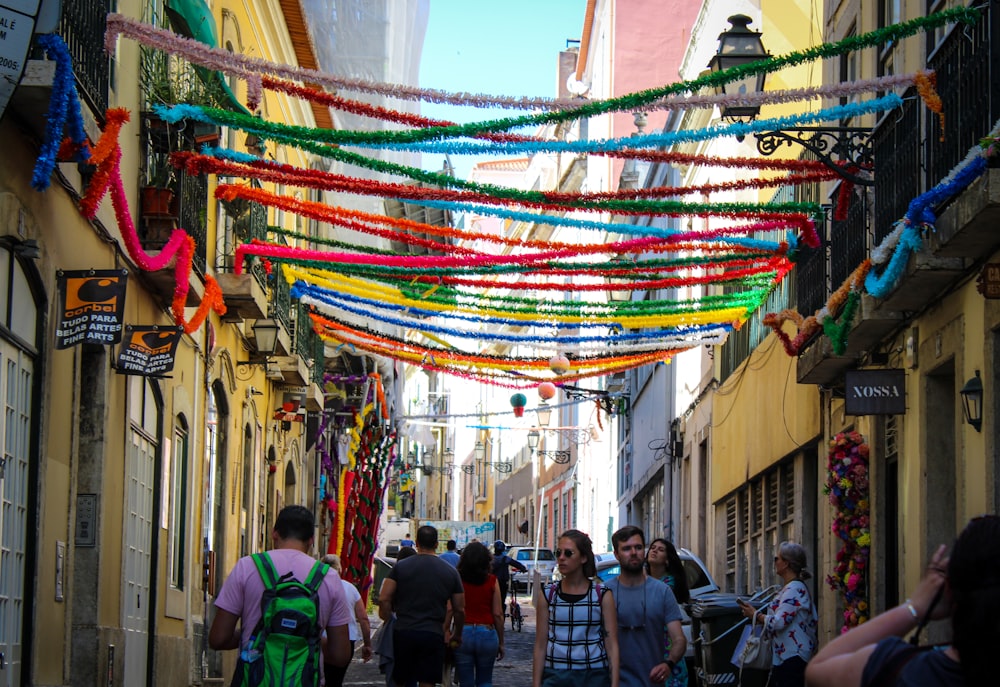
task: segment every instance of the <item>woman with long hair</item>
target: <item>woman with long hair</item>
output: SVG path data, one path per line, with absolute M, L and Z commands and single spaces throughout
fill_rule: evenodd
M 784 581 L 781 591 L 765 609 L 758 610 L 742 599 L 737 600 L 745 616 L 753 621 L 760 613 L 763 617 L 764 631 L 772 637 L 772 656 L 771 683 L 777 687 L 803 687 L 805 683 L 805 673 L 806 665 L 815 653 L 817 645 L 817 614 L 808 588 L 805 583 L 812 575 L 806 570 L 807 560 L 805 549 L 795 542 L 786 541 L 780 544 L 774 560 L 774 573 Z
M 495 661 L 504 658 L 504 633 L 503 602 L 497 578 L 489 572 L 491 556 L 485 545 L 479 542 L 471 542 L 464 548 L 457 566 L 465 593 L 465 622 L 462 632 L 462 641 L 454 651 L 456 674 L 460 687 L 491 687 Z M 450 618 L 446 618 L 445 627 L 449 626 Z
M 647 550 L 646 561 L 646 572 L 653 578 L 664 582 L 670 586 L 678 603 L 682 604 L 690 602 L 690 593 L 685 569 L 673 544 L 662 537 L 651 540 Z
M 555 553 L 562 578 L 536 597 L 536 632 L 533 667 L 533 687 L 619 687 L 618 623 L 615 603 L 610 590 L 591 580 L 597 575 L 591 540 L 587 535 L 577 530 L 568 530 L 559 537 Z M 534 575 L 536 588 L 540 586 L 540 575 L 536 567 Z
M 909 599 L 843 634 L 824 647 L 808 666 L 807 679 L 811 687 L 859 687 L 863 685 L 920 685 L 929 687 L 976 686 L 997 683 L 996 654 L 1000 639 L 1000 516 L 988 515 L 972 519 L 959 536 L 948 557 L 944 544 L 935 552 L 922 579 Z M 951 645 L 913 647 L 900 638 L 929 621 L 949 618 L 952 628 Z
M 664 538 L 656 538 L 651 541 L 647 549 L 645 564 L 646 571 L 649 576 L 667 584 L 673 592 L 678 604 L 684 604 L 690 602 L 690 594 L 685 570 L 674 545 Z M 677 666 L 677 672 L 669 677 L 666 683 L 666 687 L 679 687 L 689 685 L 687 661 L 681 661 Z M 665 641 L 664 653 L 668 653 L 672 645 L 669 636 Z

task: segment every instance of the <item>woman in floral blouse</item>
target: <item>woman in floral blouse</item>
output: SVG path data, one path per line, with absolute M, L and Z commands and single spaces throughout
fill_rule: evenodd
M 806 665 L 815 653 L 817 646 L 817 614 L 805 581 L 812 577 L 806 569 L 806 552 L 800 544 L 785 541 L 779 545 L 778 554 L 774 559 L 775 572 L 784 582 L 781 591 L 765 610 L 758 611 L 744 601 L 738 600 L 744 615 L 750 620 L 758 613 L 765 614 L 764 629 L 772 638 L 773 659 L 771 682 L 775 687 L 803 687 L 805 683 L 804 677 Z

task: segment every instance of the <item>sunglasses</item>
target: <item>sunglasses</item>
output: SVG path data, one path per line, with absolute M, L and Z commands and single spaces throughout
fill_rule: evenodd
M 564 557 L 568 559 L 573 557 L 576 552 L 570 549 L 555 549 L 554 553 L 557 558 Z

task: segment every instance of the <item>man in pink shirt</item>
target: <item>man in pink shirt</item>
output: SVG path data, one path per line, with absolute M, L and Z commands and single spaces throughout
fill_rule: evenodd
M 240 558 L 224 582 L 219 595 L 215 602 L 216 614 L 209 633 L 209 646 L 215 650 L 246 649 L 261 617 L 261 599 L 265 590 L 264 583 L 251 556 Z M 297 581 L 305 581 L 316 562 L 307 552 L 312 548 L 315 526 L 313 514 L 303 506 L 287 506 L 278 514 L 272 534 L 273 549 L 267 552 L 279 577 L 291 572 Z M 327 640 L 322 651 L 325 662 L 344 667 L 350 660 L 349 620 L 350 615 L 339 576 L 332 568 L 326 574 L 318 592 L 320 625 L 327 630 Z

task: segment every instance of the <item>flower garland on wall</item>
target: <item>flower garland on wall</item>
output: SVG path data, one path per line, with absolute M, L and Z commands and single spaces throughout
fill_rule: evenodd
M 843 595 L 844 605 L 842 633 L 867 621 L 869 612 L 867 596 L 867 576 L 871 542 L 869 500 L 869 446 L 857 431 L 838 433 L 830 442 L 824 491 L 835 510 L 831 532 L 844 542 L 837 553 L 835 570 L 826 580 L 831 589 Z

